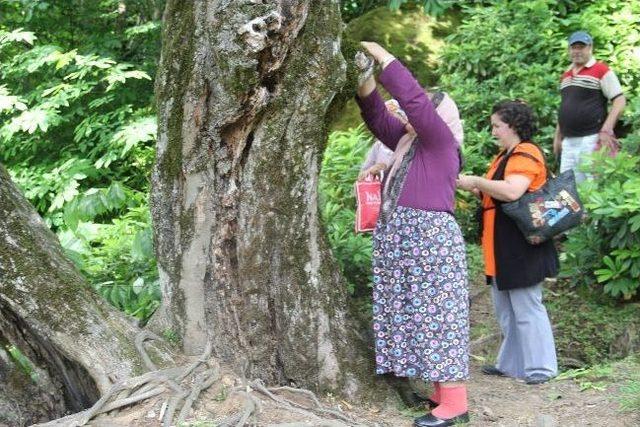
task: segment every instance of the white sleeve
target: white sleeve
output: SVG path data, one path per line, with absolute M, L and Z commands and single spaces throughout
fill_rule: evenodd
M 391 163 L 393 155 L 393 151 L 388 148 L 380 141 L 376 140 L 375 142 L 368 152 L 365 161 L 361 167 L 361 172 L 372 166 L 378 163 L 384 163 L 389 167 Z
M 376 159 L 376 163 L 383 163 L 387 165 L 388 168 L 392 163 L 393 157 L 394 154 L 393 151 L 386 146 L 384 144 L 380 143 L 379 151 L 377 153 Z
M 614 72 L 610 69 L 601 79 L 601 88 L 604 95 L 609 101 L 616 97 L 622 94 L 622 88 L 618 79 Z
M 375 164 L 375 161 L 376 153 L 378 149 L 378 145 L 382 145 L 381 144 L 380 142 L 376 140 L 376 141 L 372 146 L 367 153 L 365 160 L 360 169 L 360 171 L 363 171 L 367 169 Z

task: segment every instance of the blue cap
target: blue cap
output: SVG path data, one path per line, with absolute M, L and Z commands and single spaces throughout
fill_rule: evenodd
M 591 45 L 593 44 L 593 40 L 591 36 L 587 32 L 583 31 L 578 31 L 571 34 L 571 35 L 568 40 L 568 42 L 569 46 L 570 46 L 576 43 L 583 43 L 586 45 Z

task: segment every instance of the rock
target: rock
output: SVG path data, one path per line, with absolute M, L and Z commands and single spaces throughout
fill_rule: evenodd
M 481 409 L 482 414 L 486 420 L 491 421 L 497 421 L 497 416 L 496 418 L 495 414 L 492 409 L 486 406 L 482 406 Z
M 621 359 L 640 351 L 640 330 L 639 326 L 635 324 L 631 324 L 619 335 L 611 342 L 609 351 L 612 358 Z
M 535 423 L 535 427 L 557 427 L 558 425 L 556 421 L 555 417 L 552 416 L 547 414 L 539 414 L 536 416 Z

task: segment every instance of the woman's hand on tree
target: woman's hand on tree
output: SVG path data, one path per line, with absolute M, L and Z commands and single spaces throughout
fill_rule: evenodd
M 358 80 L 358 85 L 361 87 L 366 85 L 370 79 L 372 81 L 374 70 L 374 61 L 368 56 L 362 52 L 358 51 L 355 56 L 355 64 L 359 71 Z M 374 86 L 376 81 L 373 81 Z
M 389 52 L 377 43 L 364 41 L 360 44 L 368 53 L 370 55 L 381 65 L 390 60 L 394 58 Z

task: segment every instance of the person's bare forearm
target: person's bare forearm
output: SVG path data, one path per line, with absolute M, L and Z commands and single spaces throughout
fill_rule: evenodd
M 523 195 L 523 191 L 505 180 L 491 180 L 481 177 L 476 177 L 475 182 L 475 187 L 483 193 L 487 194 L 491 197 L 498 200 L 508 202 L 516 200 Z
M 553 151 L 556 156 L 561 152 L 562 146 L 562 141 L 563 137 L 559 124 L 558 124 L 555 131 L 553 143 Z
M 366 79 L 362 84 L 358 86 L 357 91 L 358 96 L 361 98 L 365 98 L 369 96 L 376 88 L 376 83 L 375 79 L 372 74 L 371 76 Z
M 623 94 L 614 99 L 612 103 L 612 107 L 606 119 L 601 128 L 602 131 L 608 132 L 612 132 L 616 124 L 626 105 L 626 99 Z
M 475 195 L 479 191 L 497 200 L 508 202 L 516 200 L 522 196 L 526 192 L 531 180 L 525 176 L 515 175 L 511 175 L 503 180 L 491 180 L 478 176 L 460 175 L 456 183 L 458 187 L 464 190 L 473 192 Z

